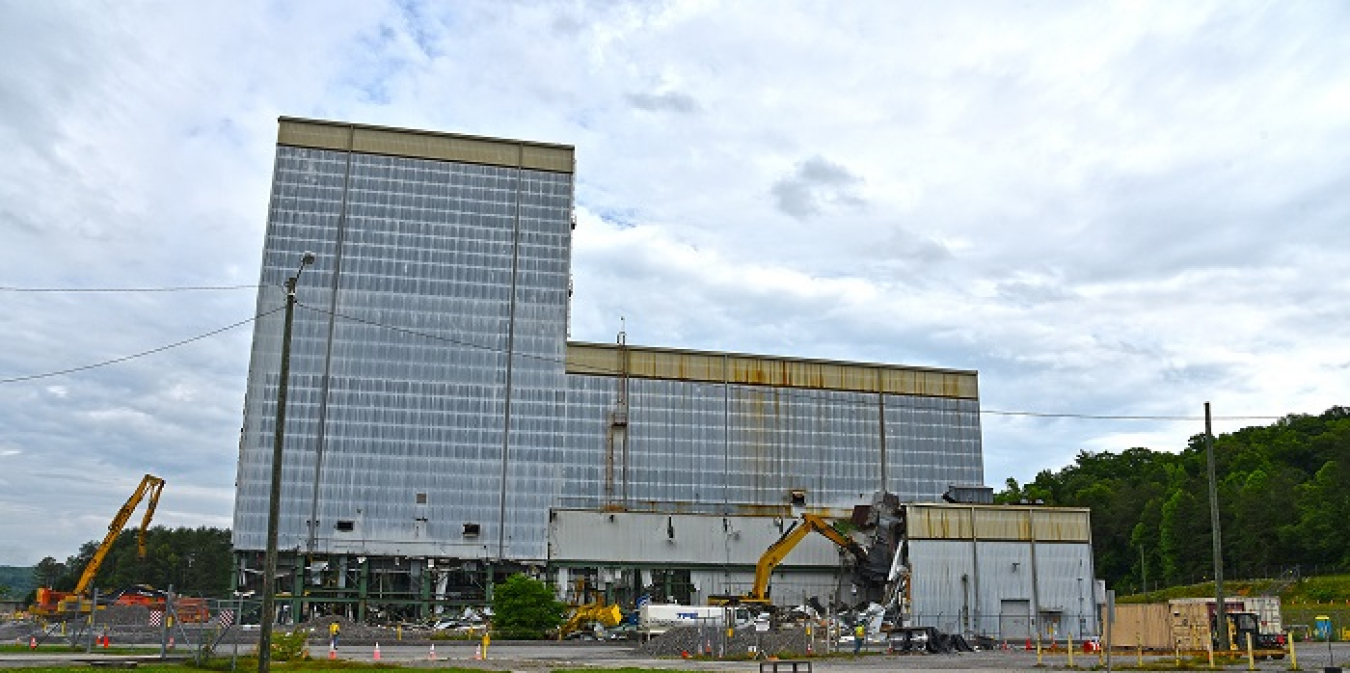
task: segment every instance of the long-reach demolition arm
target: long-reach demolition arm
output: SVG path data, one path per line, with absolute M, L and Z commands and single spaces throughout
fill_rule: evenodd
M 83 595 L 94 579 L 104 559 L 141 500 L 148 494 L 150 498 L 143 518 L 138 537 L 138 557 L 144 559 L 146 555 L 146 532 L 152 518 L 165 481 L 161 478 L 146 473 L 137 489 L 113 518 L 108 528 L 108 533 L 89 561 L 72 593 L 76 595 Z
M 866 550 L 850 538 L 838 532 L 824 519 L 817 515 L 805 513 L 801 516 L 801 526 L 796 522 L 773 544 L 761 556 L 757 565 L 754 584 L 746 599 L 750 601 L 767 603 L 768 584 L 773 571 L 794 548 L 811 532 L 819 533 L 853 554 L 862 563 L 866 563 L 868 556 Z

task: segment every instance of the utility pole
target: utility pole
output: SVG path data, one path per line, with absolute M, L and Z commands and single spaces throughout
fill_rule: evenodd
M 1139 547 L 1141 564 L 1141 574 L 1142 592 L 1146 594 L 1148 592 L 1147 583 L 1147 574 L 1146 559 L 1144 549 L 1144 545 L 1140 543 Z
M 1210 402 L 1205 402 L 1205 432 L 1211 520 L 1216 603 L 1215 622 L 1215 630 L 1218 637 L 1218 649 L 1225 651 L 1229 650 L 1230 646 L 1225 609 L 1225 598 L 1223 584 L 1223 560 L 1216 477 L 1215 458 L 1214 454 Z
M 313 252 L 304 252 L 299 268 L 286 282 L 286 299 L 279 379 L 276 406 L 276 414 L 269 498 L 268 524 L 259 636 L 258 673 L 268 673 L 270 669 L 270 648 L 275 617 L 275 584 L 277 568 L 279 517 L 284 438 L 291 338 L 298 279 L 304 268 L 316 260 Z

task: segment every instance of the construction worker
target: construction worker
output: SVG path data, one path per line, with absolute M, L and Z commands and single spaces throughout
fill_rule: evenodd
M 336 621 L 332 621 L 329 628 L 330 636 L 330 642 L 331 648 L 337 650 L 340 631 L 340 624 Z
M 854 634 L 855 638 L 853 655 L 859 655 L 866 636 L 866 628 L 863 622 L 858 622 L 854 628 Z

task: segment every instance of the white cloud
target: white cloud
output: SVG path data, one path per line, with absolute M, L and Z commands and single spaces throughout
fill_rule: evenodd
M 147 6 L 66 2 L 4 3 L 0 18 L 0 143 L 9 151 L 0 168 L 0 286 L 151 286 L 256 283 L 278 115 L 306 116 L 574 144 L 578 159 L 572 338 L 610 342 L 625 316 L 631 342 L 978 369 L 987 409 L 1105 415 L 1197 415 L 1207 399 L 1220 415 L 1315 413 L 1346 401 L 1350 345 L 1350 255 L 1339 244 L 1350 210 L 1350 173 L 1341 150 L 1350 142 L 1350 13 L 1335 5 L 1223 3 L 839 3 L 822 7 L 765 2 L 594 3 L 399 2 L 277 3 L 256 0 Z M 0 547 L 0 564 L 67 556 L 94 537 L 144 471 L 167 477 L 163 521 L 228 526 L 249 336 L 244 327 L 163 353 L 54 378 L 0 385 L 6 485 L 0 501 L 0 539 L 27 542 Z M 250 317 L 252 292 L 129 294 L 6 294 L 0 379 L 62 370 L 149 350 Z M 1029 418 L 985 415 L 986 477 L 991 485 L 1064 466 L 1079 450 L 1180 449 L 1199 423 Z M 88 474 L 104 475 L 44 514 L 39 527 L 19 503 L 49 500 Z M 1223 432 L 1251 421 L 1219 421 Z

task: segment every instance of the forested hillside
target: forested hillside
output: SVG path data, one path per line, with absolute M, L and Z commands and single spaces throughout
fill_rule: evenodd
M 148 529 L 146 539 L 147 554 L 143 561 L 137 557 L 137 532 L 132 529 L 122 530 L 105 558 L 92 585 L 103 590 L 114 590 L 137 584 L 147 584 L 159 588 L 173 587 L 177 592 L 196 595 L 220 595 L 229 591 L 232 556 L 229 530 L 212 528 L 167 528 L 158 526 Z M 74 587 L 100 541 L 91 541 L 83 544 L 78 555 L 61 562 L 49 557 L 33 568 L 34 584 L 67 591 Z
M 1344 533 L 1350 522 L 1350 409 L 1335 406 L 1319 416 L 1291 415 L 1267 427 L 1251 427 L 1214 438 L 1225 578 L 1271 577 L 1297 565 L 1304 573 L 1342 571 L 1350 566 L 1350 536 Z M 1135 448 L 1119 454 L 1082 452 L 1071 467 L 1039 473 L 1031 483 L 1020 485 L 1009 478 L 1005 490 L 996 495 L 997 502 L 1043 501 L 1045 505 L 1090 507 L 1097 572 L 1112 587 L 1125 593 L 1154 587 L 1197 582 L 1212 578 L 1213 561 L 1204 434 L 1193 437 L 1184 451 L 1174 453 Z
M 0 566 L 0 599 L 21 598 L 35 586 L 32 581 L 32 568 L 9 566 Z

